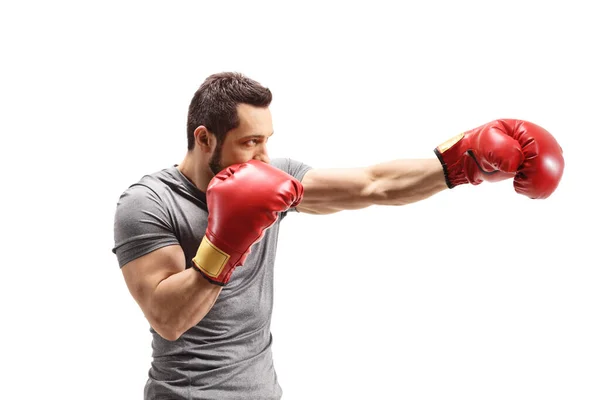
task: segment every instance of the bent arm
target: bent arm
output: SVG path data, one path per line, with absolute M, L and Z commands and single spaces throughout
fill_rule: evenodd
M 199 322 L 211 309 L 221 291 L 221 286 L 211 284 L 192 268 L 185 269 L 185 256 L 180 246 L 172 245 L 161 248 L 130 262 L 122 267 L 122 272 L 130 292 L 142 310 L 149 323 L 160 336 L 168 340 L 176 340 L 186 331 Z
M 351 210 L 364 208 L 374 205 L 404 205 L 423 200 L 447 188 L 442 166 L 436 158 L 430 159 L 403 159 L 384 162 L 363 168 L 315 169 L 308 171 L 302 181 L 304 188 L 304 199 L 296 209 L 301 212 L 316 214 L 328 214 L 344 210 Z

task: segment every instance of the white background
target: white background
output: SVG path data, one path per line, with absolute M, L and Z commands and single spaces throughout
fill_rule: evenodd
M 152 352 L 147 322 L 127 290 L 112 250 L 113 211 L 121 191 L 145 174 L 179 162 L 185 154 L 187 106 L 196 88 L 211 72 L 238 70 L 268 86 L 275 93 L 272 108 L 276 134 L 271 142 L 271 156 L 292 157 L 317 167 L 363 166 L 391 159 L 433 157 L 434 146 L 459 132 L 497 118 L 520 118 L 536 122 L 552 132 L 563 147 L 566 167 L 561 185 L 551 198 L 537 202 L 514 193 L 510 182 L 459 187 L 407 207 L 379 207 L 327 216 L 292 215 L 283 223 L 276 269 L 275 307 L 272 326 L 275 364 L 286 399 L 600 399 L 600 277 L 598 257 L 598 199 L 596 195 L 600 100 L 599 17 L 589 1 L 537 2 L 310 2 L 116 2 L 14 1 L 0 5 L 1 69 L 0 105 L 2 181 L 1 373 L 3 398 L 141 399 Z

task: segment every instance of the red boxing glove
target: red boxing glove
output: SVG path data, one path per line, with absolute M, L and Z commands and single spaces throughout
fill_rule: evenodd
M 263 162 L 253 160 L 246 163 L 233 165 L 224 169 L 213 178 L 207 187 L 207 206 L 209 211 L 208 226 L 204 237 L 193 260 L 193 265 L 208 281 L 222 286 L 228 283 L 235 268 L 243 265 L 252 245 L 260 240 L 266 230 L 277 220 L 278 214 L 298 205 L 303 198 L 303 186 L 299 181 L 281 170 Z
M 516 192 L 534 199 L 543 199 L 549 197 L 556 189 L 563 175 L 564 163 L 562 149 L 555 139 L 548 131 L 537 125 L 527 121 L 511 119 L 500 119 L 488 123 L 472 130 L 459 134 L 435 148 L 434 152 L 442 164 L 448 187 L 452 188 L 458 185 L 469 183 L 477 185 L 485 180 L 493 182 L 510 178 L 514 178 L 513 184 Z

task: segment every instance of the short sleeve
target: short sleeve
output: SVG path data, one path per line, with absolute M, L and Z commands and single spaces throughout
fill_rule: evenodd
M 304 176 L 312 167 L 299 161 L 289 158 L 277 158 L 271 160 L 271 164 L 282 170 L 295 178 L 301 182 Z M 290 211 L 297 212 L 296 208 L 292 208 L 285 213 Z
M 179 244 L 170 220 L 169 215 L 159 197 L 153 190 L 143 185 L 137 184 L 128 188 L 120 197 L 117 203 L 114 219 L 114 246 L 112 251 L 117 257 L 120 268 L 133 260 L 158 249 L 170 245 Z

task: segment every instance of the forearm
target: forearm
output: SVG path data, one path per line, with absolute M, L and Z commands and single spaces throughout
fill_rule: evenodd
M 372 204 L 383 205 L 404 205 L 423 200 L 447 188 L 442 166 L 437 158 L 430 159 L 403 159 L 390 161 L 374 165 L 368 168 L 368 172 L 371 178 L 371 187 L 368 192 Z
M 151 302 L 152 318 L 151 322 L 155 330 L 165 339 L 174 340 L 190 328 L 198 323 L 211 309 L 223 287 L 212 284 L 203 278 L 201 274 L 192 268 L 188 268 L 161 281 L 153 293 Z

